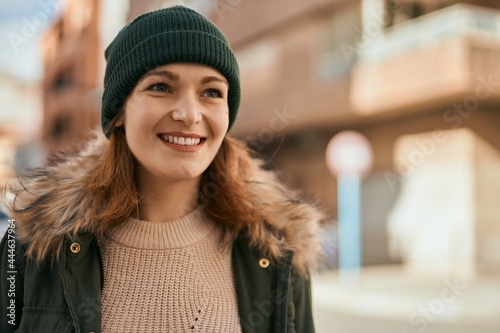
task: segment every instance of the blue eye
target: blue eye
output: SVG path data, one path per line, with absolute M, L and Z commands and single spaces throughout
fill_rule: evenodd
M 167 84 L 163 83 L 155 83 L 147 88 L 147 90 L 149 90 L 161 92 L 168 92 L 170 91 L 170 87 Z
M 212 98 L 222 98 L 223 96 L 222 92 L 220 90 L 214 89 L 210 89 L 204 92 L 204 96 Z

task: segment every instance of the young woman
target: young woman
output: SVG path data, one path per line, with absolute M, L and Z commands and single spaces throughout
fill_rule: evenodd
M 1 332 L 113 332 L 291 332 L 314 333 L 308 270 L 318 254 L 317 232 L 320 212 L 277 181 L 272 173 L 262 170 L 260 162 L 252 158 L 244 144 L 226 135 L 236 118 L 241 95 L 237 63 L 226 39 L 214 25 L 196 12 L 179 5 L 142 15 L 122 29 L 104 53 L 107 61 L 102 102 L 102 126 L 104 134 L 91 140 L 78 153 L 62 155 L 49 166 L 35 170 L 7 189 L 5 196 L 12 222 L 1 244 Z

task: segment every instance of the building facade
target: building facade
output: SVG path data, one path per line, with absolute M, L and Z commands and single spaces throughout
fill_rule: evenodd
M 240 120 L 232 134 L 245 138 L 275 166 L 292 186 L 310 191 L 319 197 L 332 215 L 336 215 L 336 179 L 328 172 L 325 161 L 325 149 L 331 137 L 343 129 L 357 130 L 368 138 L 374 149 L 374 172 L 363 182 L 363 259 L 366 264 L 378 264 L 401 260 L 412 270 L 439 275 L 455 274 L 468 277 L 491 273 L 500 261 L 495 249 L 500 237 L 499 211 L 490 198 L 499 196 L 499 160 L 500 138 L 498 132 L 500 97 L 500 60 L 499 4 L 485 1 L 410 1 L 308 1 L 249 1 L 230 2 L 212 13 L 213 20 L 225 31 L 234 47 L 241 66 L 244 92 Z
M 45 33 L 42 47 L 44 74 L 42 85 L 44 114 L 42 132 L 42 140 L 48 151 L 64 149 L 77 144 L 83 139 L 86 131 L 95 127 L 99 120 L 100 86 L 99 78 L 101 69 L 99 65 L 100 37 L 99 24 L 100 4 L 99 0 L 72 0 L 67 2 L 61 16 Z

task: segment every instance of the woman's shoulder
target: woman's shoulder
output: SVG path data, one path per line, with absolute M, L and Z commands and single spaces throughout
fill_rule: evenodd
M 325 218 L 323 211 L 314 199 L 290 188 L 280 181 L 275 172 L 261 168 L 254 174 L 254 180 L 249 185 L 254 196 L 259 199 L 260 214 L 267 218 L 260 223 L 248 226 L 247 235 L 251 244 L 256 246 L 273 257 L 283 257 L 286 252 L 293 252 L 293 265 L 302 272 L 314 266 L 321 252 L 320 241 L 321 230 L 320 224 Z
M 96 135 L 90 139 L 76 152 L 62 152 L 54 155 L 48 165 L 28 170 L 21 177 L 9 183 L 3 188 L 0 196 L 9 216 L 15 220 L 16 234 L 19 241 L 28 244 L 35 244 L 36 251 L 45 252 L 55 244 L 63 240 L 65 235 L 74 234 L 86 229 L 85 220 L 78 217 L 85 211 L 86 176 L 95 166 L 104 148 L 104 139 L 102 135 Z

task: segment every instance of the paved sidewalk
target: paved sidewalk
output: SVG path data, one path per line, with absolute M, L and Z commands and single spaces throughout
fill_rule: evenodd
M 452 277 L 448 278 L 414 277 L 399 266 L 383 266 L 363 269 L 359 283 L 341 283 L 336 270 L 313 275 L 313 299 L 317 333 L 424 333 L 500 333 L 500 281 L 492 279 L 485 279 L 470 281 L 460 280 Z

